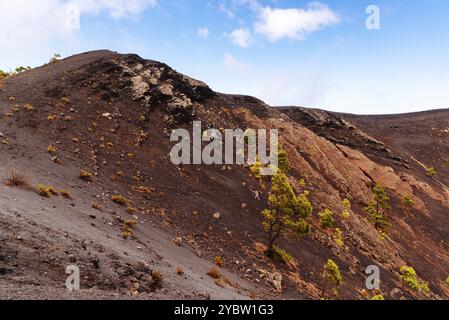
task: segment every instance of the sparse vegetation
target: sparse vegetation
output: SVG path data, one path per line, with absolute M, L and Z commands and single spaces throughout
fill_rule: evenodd
M 57 147 L 52 144 L 53 145 L 49 145 L 47 149 L 48 153 L 53 154 L 55 154 L 57 151 L 58 150 Z
M 28 111 L 30 111 L 34 110 L 34 106 L 28 103 L 24 105 L 23 108 Z
M 403 282 L 404 286 L 407 286 L 414 290 L 416 290 L 424 293 L 425 294 L 429 294 L 430 290 L 427 282 L 420 281 L 413 267 L 404 266 L 400 268 L 400 275 Z
M 421 291 L 426 295 L 428 295 L 430 292 L 430 290 L 428 282 L 423 282 L 425 281 L 421 282 L 420 281 Z
M 60 60 L 61 59 L 61 55 L 57 53 L 55 54 L 54 54 L 52 58 L 49 61 L 50 64 L 54 63 Z
M 85 181 L 91 181 L 93 176 L 93 174 L 89 171 L 85 169 L 81 169 L 79 173 L 80 180 L 81 179 Z
M 133 214 L 137 211 L 134 207 L 128 206 L 126 210 L 128 214 Z
M 0 70 L 0 80 L 3 79 L 4 79 L 10 76 L 10 73 L 6 72 L 2 70 Z
M 389 203 L 390 199 L 381 184 L 378 183 L 373 189 L 373 197 L 364 209 L 368 213 L 370 214 L 369 218 L 370 222 L 371 222 L 375 225 L 376 229 L 383 231 L 387 230 L 391 225 L 387 220 L 386 215 L 386 211 L 391 208 Z
M 302 236 L 310 233 L 310 226 L 306 221 L 312 212 L 313 208 L 307 198 L 307 193 L 305 192 L 298 196 L 296 196 L 289 182 L 287 177 L 283 172 L 279 170 L 272 179 L 272 185 L 268 201 L 269 209 L 265 209 L 262 213 L 264 220 L 263 225 L 268 234 L 268 250 L 267 254 L 272 257 L 275 252 L 274 245 L 277 239 L 282 236 L 290 238 Z
M 72 198 L 70 194 L 67 190 L 61 190 L 60 192 L 61 196 L 67 199 L 71 199 Z
M 224 267 L 225 264 L 223 258 L 220 256 L 216 256 L 214 259 L 214 263 L 218 266 L 220 267 Z
M 156 191 L 155 188 L 153 188 L 146 186 L 137 186 L 139 187 L 134 187 L 133 189 L 138 192 L 141 193 L 149 194 L 154 192 Z M 119 175 L 118 172 L 117 175 Z
M 213 267 L 207 272 L 207 274 L 208 276 L 214 279 L 219 279 L 221 276 L 218 270 Z
M 124 239 L 128 239 L 128 238 L 133 236 L 134 234 L 133 229 L 135 225 L 137 225 L 138 222 L 135 220 L 128 220 L 124 222 L 121 228 L 121 237 Z
M 54 187 L 42 184 L 39 184 L 36 189 L 37 193 L 42 196 L 45 197 L 49 197 L 53 195 L 57 195 L 58 194 Z
M 330 283 L 332 285 L 331 290 L 334 297 L 338 297 L 339 293 L 338 292 L 339 289 L 343 283 L 343 279 L 340 270 L 338 266 L 333 260 L 329 259 L 324 266 L 324 270 L 322 275 L 323 281 L 323 289 L 322 294 L 324 299 L 325 295 L 326 297 L 327 287 Z
M 415 206 L 415 203 L 413 199 L 409 196 L 404 196 L 402 200 L 403 205 L 407 208 L 410 208 Z
M 29 66 L 19 66 L 15 68 L 14 71 L 8 72 L 1 70 L 0 71 L 0 80 L 17 74 L 33 69 Z
M 183 269 L 183 268 L 178 266 L 176 269 L 176 273 L 181 276 L 185 274 L 184 270 Z
M 118 194 L 117 195 L 113 195 L 111 198 L 111 200 L 115 203 L 120 205 L 125 206 L 128 204 L 128 200 L 123 196 Z
M 333 217 L 334 215 L 334 214 L 331 210 L 326 208 L 321 212 L 318 214 L 320 222 L 320 225 L 324 228 L 332 228 L 335 222 Z
M 341 215 L 343 219 L 347 220 L 348 218 L 349 220 L 350 216 L 351 203 L 349 199 L 344 199 L 342 202 L 344 209 Z
M 92 206 L 92 208 L 96 210 L 101 211 L 101 207 L 100 204 L 96 203 L 93 203 Z
M 294 260 L 294 258 L 288 253 L 284 250 L 275 246 L 274 245 L 273 252 L 273 259 L 287 265 L 291 264 Z
M 13 170 L 8 177 L 5 182 L 6 185 L 10 187 L 15 187 L 27 189 L 29 187 L 25 177 L 21 174 Z
M 333 239 L 337 246 L 342 247 L 344 246 L 343 234 L 341 230 L 342 229 L 336 228 L 333 235 Z
M 226 278 L 224 277 L 220 277 L 220 278 L 215 280 L 214 283 L 218 286 L 222 288 L 224 288 L 228 285 L 231 285 L 230 281 Z
M 287 152 L 282 148 L 280 146 L 278 153 L 278 169 L 282 171 L 283 172 L 287 172 L 290 168 L 290 161 L 289 161 Z
M 437 173 L 436 169 L 434 167 L 431 167 L 427 168 L 427 172 L 426 170 L 427 175 L 432 177 L 436 175 Z
M 261 162 L 260 162 L 258 158 L 257 158 L 254 164 L 253 163 L 250 167 L 251 174 L 252 173 L 256 179 L 260 180 L 263 178 L 261 174 L 261 170 L 263 166 Z
M 31 68 L 30 66 L 19 66 L 15 68 L 15 73 L 21 73 L 32 69 Z
M 157 289 L 162 288 L 164 279 L 164 276 L 162 272 L 156 270 L 151 272 L 152 281 L 151 286 L 153 289 Z

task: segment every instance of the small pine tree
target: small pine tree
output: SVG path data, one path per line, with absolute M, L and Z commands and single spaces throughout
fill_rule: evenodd
M 334 213 L 330 210 L 326 208 L 326 209 L 318 214 L 321 226 L 324 228 L 332 228 L 335 222 L 333 217 L 334 215 Z
M 57 53 L 56 54 L 55 53 L 51 59 L 50 59 L 49 63 L 54 63 L 60 60 L 61 59 L 61 55 Z
M 419 291 L 425 294 L 426 295 L 430 293 L 430 290 L 429 285 L 427 282 L 419 280 L 416 272 L 413 267 L 404 266 L 400 268 L 400 275 L 404 286 L 406 285 L 412 289 Z
M 427 174 L 428 176 L 432 176 L 432 177 L 436 175 L 437 173 L 436 169 L 434 167 L 431 167 L 427 168 Z
M 15 73 L 21 73 L 25 71 L 31 70 L 31 67 L 30 66 L 24 67 L 25 66 L 20 66 L 15 68 Z
M 341 286 L 343 283 L 343 279 L 338 265 L 332 260 L 330 258 L 324 266 L 324 270 L 322 275 L 323 281 L 323 290 L 322 294 L 324 298 L 325 297 L 327 290 L 327 286 L 329 283 L 332 284 L 332 292 L 335 297 L 338 297 L 338 291 Z
M 343 219 L 348 219 L 350 218 L 350 214 L 351 204 L 350 200 L 345 198 L 342 202 L 344 209 L 341 215 Z
M 302 236 L 310 233 L 310 226 L 306 221 L 312 212 L 313 208 L 307 198 L 306 193 L 296 196 L 290 184 L 286 175 L 279 169 L 272 179 L 272 185 L 268 201 L 269 205 L 269 209 L 265 209 L 262 213 L 264 218 L 263 225 L 268 234 L 268 255 L 272 256 L 275 251 L 275 241 L 281 236 L 289 238 Z
M 337 246 L 342 247 L 344 246 L 343 234 L 341 230 L 342 229 L 336 228 L 334 232 L 333 239 L 337 245 Z
M 381 184 L 378 183 L 373 189 L 373 197 L 364 209 L 368 213 L 370 214 L 369 220 L 374 224 L 377 229 L 383 231 L 392 226 L 387 220 L 385 214 L 386 210 L 390 209 L 391 207 L 389 204 L 390 199 Z
M 0 79 L 7 78 L 9 75 L 9 73 L 5 72 L 2 70 L 0 70 Z
M 260 180 L 263 178 L 261 174 L 261 170 L 263 166 L 261 162 L 259 161 L 258 157 L 257 157 L 254 164 L 251 165 L 250 170 L 252 174 L 253 174 L 256 179 Z
M 404 285 L 406 285 L 411 288 L 417 290 L 419 290 L 420 286 L 418 281 L 416 272 L 413 267 L 404 266 L 400 268 L 400 274 Z
M 290 168 L 290 161 L 289 161 L 287 152 L 282 148 L 280 148 L 278 152 L 278 169 L 282 171 L 283 172 L 287 172 Z
M 415 205 L 415 203 L 413 199 L 409 196 L 404 196 L 402 201 L 403 205 L 407 208 L 414 207 Z

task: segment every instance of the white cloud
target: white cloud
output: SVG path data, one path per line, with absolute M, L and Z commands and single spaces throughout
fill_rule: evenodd
M 276 72 L 269 77 L 263 86 L 263 88 L 259 95 L 263 100 L 271 105 L 278 106 L 289 106 L 294 105 L 319 107 L 321 103 L 327 95 L 329 88 L 328 84 L 321 71 L 317 71 L 316 69 L 305 70 L 304 72 L 296 72 L 288 71 Z
M 103 11 L 107 11 L 112 18 L 118 19 L 123 18 L 129 16 L 136 15 L 148 8 L 153 6 L 156 4 L 156 0 L 69 0 L 65 1 L 67 5 L 77 7 L 80 11 L 81 14 L 97 14 Z
M 209 29 L 207 28 L 199 28 L 197 31 L 198 36 L 204 39 L 207 39 L 209 35 Z
M 228 8 L 224 2 L 221 2 L 218 7 L 220 11 L 224 13 L 229 19 L 234 19 L 236 18 L 236 14 L 230 9 Z
M 0 67 L 7 68 L 19 64 L 32 64 L 42 62 L 42 56 L 52 54 L 67 45 L 75 41 L 77 31 L 81 29 L 81 16 L 96 15 L 104 13 L 115 19 L 132 17 L 155 5 L 157 0 L 42 0 L 38 1 L 20 0 L 0 0 L 0 11 L 2 15 L 0 22 L 0 38 L 5 45 L 0 52 Z
M 246 28 L 240 28 L 235 30 L 229 34 L 224 34 L 227 36 L 231 38 L 232 42 L 238 45 L 243 48 L 247 47 L 251 44 L 252 40 L 252 35 L 251 31 Z
M 313 2 L 308 5 L 307 9 L 300 9 L 296 8 L 284 9 L 265 7 L 259 10 L 257 22 L 255 24 L 255 28 L 256 32 L 264 35 L 272 42 L 285 38 L 297 40 L 302 40 L 308 34 L 328 26 L 338 23 L 340 19 L 338 15 L 327 6 L 318 2 Z
M 247 70 L 248 70 L 248 65 L 234 57 L 233 55 L 229 53 L 225 53 L 224 58 L 224 64 L 226 68 L 234 72 L 243 72 Z

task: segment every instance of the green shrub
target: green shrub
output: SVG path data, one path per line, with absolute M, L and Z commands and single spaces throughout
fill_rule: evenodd
M 275 260 L 288 265 L 289 264 L 294 261 L 294 258 L 284 250 L 275 246 L 274 245 L 273 252 L 273 259 L 275 259 Z
M 290 168 L 290 161 L 289 161 L 287 152 L 282 148 L 280 148 L 278 152 L 278 169 L 282 171 L 283 172 L 287 172 Z
M 404 196 L 402 200 L 403 205 L 407 207 L 411 207 L 415 206 L 415 203 L 413 199 L 409 196 Z
M 435 176 L 437 173 L 436 169 L 434 167 L 431 167 L 427 168 L 427 175 L 430 176 Z
M 54 54 L 52 58 L 50 59 L 49 63 L 54 63 L 60 60 L 61 59 L 61 55 L 57 53 L 58 54 Z
M 411 288 L 414 289 L 418 290 L 420 287 L 417 278 L 416 271 L 411 267 L 404 266 L 400 268 L 400 270 L 401 278 L 404 283 L 405 284 Z
M 334 232 L 333 239 L 337 245 L 337 246 L 341 247 L 345 246 L 344 245 L 343 235 L 341 229 L 337 228 L 336 228 Z
M 427 282 L 421 281 L 418 278 L 416 272 L 413 267 L 404 266 L 400 268 L 400 273 L 403 283 L 412 289 L 422 292 L 426 295 L 430 293 L 430 290 Z
M 161 272 L 156 270 L 152 270 L 154 271 L 151 271 L 151 276 L 152 280 L 151 287 L 154 289 L 158 289 L 162 288 L 164 280 L 164 274 Z
M 90 171 L 83 169 L 81 169 L 79 173 L 80 180 L 81 179 L 85 181 L 91 181 L 91 180 L 93 176 L 93 175 Z
M 251 174 L 252 173 L 256 179 L 260 180 L 263 178 L 261 174 L 261 170 L 263 167 L 262 163 L 260 162 L 258 158 L 257 158 L 254 164 L 253 163 L 250 167 Z
M 345 198 L 342 202 L 344 209 L 341 215 L 343 219 L 349 219 L 350 217 L 351 202 L 347 199 Z
M 113 195 L 111 198 L 111 200 L 115 203 L 120 205 L 125 206 L 128 204 L 128 201 L 124 196 L 120 195 Z
M 370 300 L 377 301 L 382 301 L 386 299 L 381 295 L 379 294 L 380 295 L 376 295 Z
M 20 66 L 15 68 L 15 73 L 21 73 L 32 69 L 31 68 L 30 66 L 24 67 L 25 66 Z
M 11 75 L 9 73 L 2 70 L 0 70 L 0 79 L 3 79 L 8 77 L 9 76 Z
M 39 184 L 36 189 L 36 190 L 38 193 L 40 195 L 44 197 L 49 197 L 52 195 L 56 195 L 58 194 L 54 187 L 45 185 L 43 184 Z
M 322 275 L 323 279 L 323 297 L 326 293 L 327 289 L 327 285 L 330 283 L 332 286 L 332 292 L 335 297 L 338 297 L 338 291 L 341 286 L 343 283 L 343 279 L 340 270 L 338 266 L 333 260 L 329 259 L 324 266 L 324 270 Z
M 326 209 L 318 214 L 321 226 L 325 228 L 332 228 L 335 222 L 333 217 L 334 215 L 334 213 L 330 210 L 326 208 Z
M 15 187 L 27 189 L 28 188 L 28 184 L 25 177 L 21 174 L 13 170 L 10 174 L 8 178 L 6 179 L 5 184 L 10 187 Z

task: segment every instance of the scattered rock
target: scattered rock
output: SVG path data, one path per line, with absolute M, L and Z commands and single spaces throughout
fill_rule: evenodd
M 174 244 L 178 245 L 176 246 L 181 246 L 182 244 L 182 239 L 181 237 L 177 237 L 172 240 Z
M 283 277 L 282 279 L 282 274 L 278 272 L 275 272 L 271 273 L 265 270 L 261 269 L 259 270 L 260 276 L 260 278 L 264 278 L 273 286 L 277 293 L 282 293 L 282 283 Z

